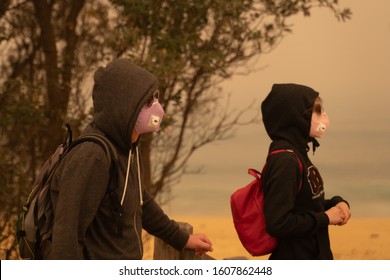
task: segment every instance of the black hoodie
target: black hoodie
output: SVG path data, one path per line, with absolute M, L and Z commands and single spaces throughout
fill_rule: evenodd
M 307 154 L 309 148 L 307 143 L 311 142 L 317 146 L 317 141 L 309 136 L 314 103 L 319 94 L 311 88 L 295 84 L 275 84 L 269 94 L 263 102 L 261 107 L 265 128 L 272 141 L 268 152 L 280 149 L 292 149 L 299 157 L 303 165 L 303 174 L 301 173 L 297 159 L 292 153 L 286 152 L 270 156 L 267 161 L 267 165 L 262 177 L 265 197 L 264 208 L 267 230 L 270 234 L 278 238 L 279 242 L 278 246 L 271 255 L 269 259 L 333 259 L 328 232 L 329 219 L 324 212 L 344 199 L 338 196 L 328 200 L 324 198 L 324 192 L 323 181 L 317 169 L 311 162 Z M 302 188 L 298 189 L 302 179 Z
M 145 190 L 141 180 L 142 170 L 137 143 L 132 144 L 131 139 L 133 129 L 139 113 L 143 106 L 157 88 L 157 80 L 155 76 L 125 59 L 118 59 L 108 64 L 105 68 L 101 68 L 96 71 L 94 77 L 95 84 L 93 89 L 94 121 L 87 126 L 83 133 L 96 133 L 104 135 L 113 143 L 119 153 L 120 161 L 118 190 L 118 200 L 123 202 L 124 214 L 118 224 L 112 212 L 114 208 L 111 200 L 107 194 L 108 184 L 114 184 L 113 180 L 109 180 L 109 168 L 104 151 L 97 143 L 87 142 L 78 145 L 65 157 L 56 173 L 52 187 L 51 192 L 55 215 L 51 253 L 48 258 L 55 259 L 141 259 L 143 255 L 142 240 L 142 228 L 165 241 L 177 249 L 183 249 L 188 239 L 188 235 L 179 229 L 178 224 L 168 218 L 157 204 Z M 128 176 L 127 189 L 124 188 Z

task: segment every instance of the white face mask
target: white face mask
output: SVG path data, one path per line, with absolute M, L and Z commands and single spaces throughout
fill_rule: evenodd
M 313 112 L 311 121 L 310 136 L 313 137 L 318 138 L 322 138 L 329 127 L 330 124 L 329 119 L 326 113 L 324 112 L 320 114 L 316 113 L 314 113 Z

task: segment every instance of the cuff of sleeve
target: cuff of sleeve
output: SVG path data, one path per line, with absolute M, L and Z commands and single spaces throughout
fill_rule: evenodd
M 178 230 L 170 245 L 176 249 L 176 250 L 180 250 L 184 249 L 184 248 L 187 243 L 189 238 L 189 234 L 180 229 L 181 230 Z
M 350 209 L 350 207 L 349 203 L 342 198 L 343 197 L 338 196 L 334 196 L 333 198 L 332 196 L 331 202 L 332 206 L 331 204 L 332 207 L 337 205 L 337 204 L 341 202 L 345 202 L 348 206 Z
M 330 221 L 329 222 L 329 218 L 328 215 L 324 212 L 323 212 L 319 214 L 319 218 L 318 219 L 320 227 L 326 227 L 328 226 Z

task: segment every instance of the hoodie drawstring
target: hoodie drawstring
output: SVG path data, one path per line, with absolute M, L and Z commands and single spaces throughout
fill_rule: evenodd
M 125 196 L 127 190 L 128 180 L 131 163 L 132 150 L 129 151 L 129 152 L 127 168 L 125 183 L 124 190 L 122 195 L 121 204 L 123 207 L 123 204 Z
M 121 205 L 123 206 L 124 199 L 127 191 L 127 189 L 129 178 L 131 164 L 132 150 L 130 150 L 129 153 L 126 176 L 124 188 L 121 200 Z M 140 167 L 139 154 L 138 147 L 136 147 L 137 164 L 138 182 L 139 192 L 140 200 L 140 204 L 142 207 L 143 203 L 142 188 L 141 180 Z
M 143 203 L 142 186 L 141 182 L 140 165 L 139 154 L 138 145 L 136 148 L 137 164 L 138 180 L 139 191 L 140 199 L 140 204 L 142 207 Z

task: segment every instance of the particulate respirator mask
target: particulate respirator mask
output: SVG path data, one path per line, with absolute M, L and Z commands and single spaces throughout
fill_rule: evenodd
M 153 98 L 153 100 L 151 104 L 145 104 L 143 108 L 141 110 L 138 117 L 136 122 L 135 127 L 136 132 L 140 134 L 154 132 L 159 130 L 164 113 L 164 111 L 160 103 L 159 103 L 157 98 Z
M 330 125 L 329 119 L 326 113 L 324 112 L 320 114 L 316 113 L 314 113 L 313 112 L 311 121 L 310 136 L 313 137 L 318 138 L 322 138 L 324 135 L 327 129 L 329 129 L 329 123 Z

